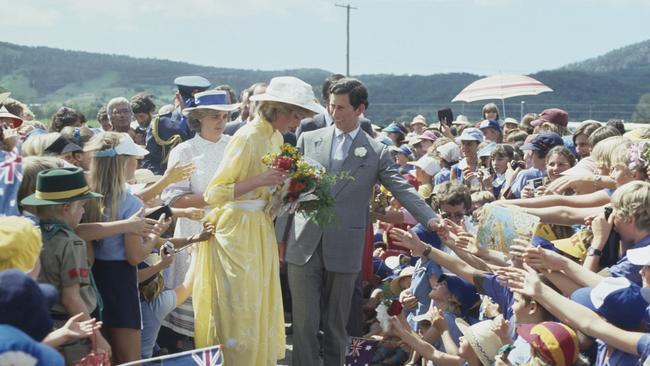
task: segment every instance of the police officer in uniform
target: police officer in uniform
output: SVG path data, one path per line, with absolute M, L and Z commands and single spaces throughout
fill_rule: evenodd
M 194 133 L 189 127 L 186 117 L 183 116 L 182 110 L 187 107 L 195 107 L 194 94 L 207 90 L 211 85 L 208 80 L 200 76 L 183 76 L 175 78 L 174 83 L 178 89 L 176 96 L 177 106 L 175 110 L 168 114 L 156 116 L 152 121 L 147 130 L 146 143 L 146 148 L 150 153 L 142 160 L 142 167 L 151 170 L 154 174 L 161 175 L 166 171 L 169 152 L 180 143 L 193 137 Z

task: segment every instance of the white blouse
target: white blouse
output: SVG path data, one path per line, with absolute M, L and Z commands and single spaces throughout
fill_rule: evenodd
M 230 140 L 232 136 L 222 135 L 219 141 L 215 143 L 204 139 L 197 134 L 193 138 L 180 144 L 171 151 L 169 156 L 168 167 L 172 166 L 180 160 L 181 164 L 192 162 L 196 168 L 188 180 L 178 182 L 167 187 L 163 192 L 161 197 L 166 204 L 179 196 L 192 193 L 202 195 L 216 172 L 223 158 L 226 145 Z M 188 264 L 184 255 L 177 256 L 167 275 L 166 287 L 174 288 L 182 283 Z M 191 220 L 187 218 L 178 218 L 175 226 L 174 237 L 187 237 L 201 232 L 203 227 L 200 221 Z M 186 253 L 185 251 L 178 254 Z

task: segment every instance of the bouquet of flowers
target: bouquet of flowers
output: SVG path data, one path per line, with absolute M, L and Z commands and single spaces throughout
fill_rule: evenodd
M 347 173 L 340 173 L 335 175 L 325 174 L 325 168 L 317 162 L 300 155 L 296 148 L 288 144 L 282 144 L 280 153 L 266 154 L 261 161 L 268 166 L 289 172 L 289 178 L 272 192 L 271 213 L 278 216 L 288 212 L 291 213 L 300 212 L 318 225 L 325 225 L 331 223 L 335 216 L 334 210 L 335 200 L 331 193 L 331 188 L 338 179 L 354 179 Z

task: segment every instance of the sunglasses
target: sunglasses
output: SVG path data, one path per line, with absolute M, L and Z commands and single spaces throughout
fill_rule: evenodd
M 440 212 L 440 215 L 445 219 L 460 219 L 464 218 L 465 214 L 464 212 L 449 213 L 447 212 Z

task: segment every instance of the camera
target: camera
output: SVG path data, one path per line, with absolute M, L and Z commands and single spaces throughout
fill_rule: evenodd
M 518 168 L 525 169 L 525 162 L 521 161 L 512 160 L 510 164 L 512 169 L 515 170 Z

